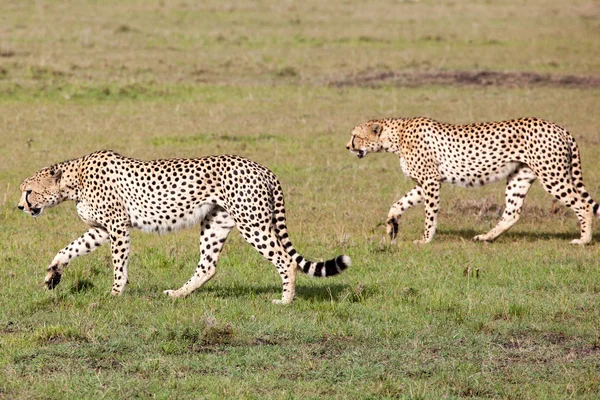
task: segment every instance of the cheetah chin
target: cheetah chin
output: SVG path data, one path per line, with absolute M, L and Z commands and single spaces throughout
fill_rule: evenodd
M 366 150 L 352 150 L 353 153 L 356 154 L 359 159 L 361 159 L 366 156 L 367 153 Z

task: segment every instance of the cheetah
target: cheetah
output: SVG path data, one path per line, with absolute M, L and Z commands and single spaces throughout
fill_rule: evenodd
M 505 208 L 498 224 L 488 232 L 474 237 L 475 241 L 492 241 L 512 226 L 519 220 L 525 197 L 534 181 L 538 179 L 546 191 L 565 205 L 573 209 L 579 221 L 581 238 L 573 240 L 572 244 L 588 244 L 592 237 L 592 216 L 600 217 L 599 206 L 586 191 L 583 181 L 580 154 L 574 138 L 563 128 L 553 123 L 537 118 L 524 118 L 498 122 L 488 122 L 459 125 L 443 123 L 425 117 L 370 120 L 353 128 L 350 140 L 346 147 L 360 159 L 370 152 L 390 152 L 399 155 L 401 170 L 418 184 L 390 208 L 386 223 L 386 230 L 393 243 L 397 237 L 399 220 L 406 209 L 424 202 L 425 214 L 425 228 L 423 237 L 415 243 L 429 243 L 436 232 L 440 195 L 440 186 L 443 181 L 466 187 L 478 187 L 507 177 Z
M 288 235 L 282 187 L 274 173 L 254 161 L 234 155 L 223 155 L 187 159 L 183 158 L 145 161 L 124 157 L 110 150 L 103 150 L 42 169 L 23 181 L 18 208 L 34 217 L 39 217 L 45 208 L 54 206 L 66 200 L 75 200 L 78 216 L 89 226 L 88 231 L 58 252 L 46 271 L 45 284 L 51 290 L 60 282 L 64 269 L 74 258 L 91 252 L 110 241 L 114 273 L 113 296 L 122 294 L 128 281 L 128 262 L 130 247 L 130 229 L 136 228 L 146 232 L 166 233 L 200 223 L 200 260 L 192 277 L 178 290 L 165 290 L 164 293 L 174 298 L 187 296 L 211 279 L 216 274 L 216 265 L 226 238 L 233 228 L 237 227 L 244 239 L 275 266 L 282 280 L 283 290 L 282 298 L 272 301 L 277 304 L 288 304 L 295 298 L 296 268 L 313 277 L 324 277 L 336 275 L 345 270 L 352 263 L 349 257 L 342 255 L 324 262 L 309 262 L 295 250 Z

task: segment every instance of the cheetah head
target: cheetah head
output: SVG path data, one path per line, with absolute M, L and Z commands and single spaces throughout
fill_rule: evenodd
M 371 120 L 353 128 L 351 139 L 347 145 L 346 148 L 358 156 L 359 159 L 364 157 L 367 153 L 384 151 L 389 147 L 387 144 L 388 140 L 386 131 L 383 124 L 379 121 L 375 120 Z
M 46 207 L 51 207 L 59 203 L 62 199 L 60 187 L 60 183 L 62 171 L 53 167 L 47 167 L 35 173 L 30 177 L 24 180 L 20 186 L 22 194 L 18 204 L 18 208 L 34 217 L 38 217 Z

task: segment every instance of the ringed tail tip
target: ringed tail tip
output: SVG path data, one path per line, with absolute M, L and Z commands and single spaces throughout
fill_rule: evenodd
M 323 262 L 314 262 L 306 261 L 301 255 L 295 260 L 299 264 L 299 268 L 305 273 L 313 277 L 327 277 L 337 275 L 347 269 L 351 264 L 351 258 L 345 255 L 341 255 L 337 257 Z
M 335 260 L 339 263 L 337 264 L 344 267 L 340 267 L 341 270 L 344 270 L 351 266 L 352 262 L 350 257 L 346 255 L 341 255 L 343 256 L 340 256 Z
M 351 265 L 351 258 L 345 255 L 341 255 L 332 260 L 325 262 L 324 268 L 322 271 L 322 276 L 331 276 L 339 274 L 345 270 Z

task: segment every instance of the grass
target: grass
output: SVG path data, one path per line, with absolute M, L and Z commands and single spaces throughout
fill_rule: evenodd
M 0 2 L 0 272 L 0 398 L 465 398 L 596 398 L 600 388 L 600 286 L 598 228 L 592 245 L 581 248 L 567 244 L 579 234 L 574 213 L 557 206 L 537 183 L 529 194 L 521 222 L 491 245 L 472 243 L 470 238 L 493 227 L 502 211 L 503 183 L 475 190 L 443 186 L 438 235 L 429 246 L 411 244 L 423 231 L 422 208 L 403 216 L 398 245 L 388 244 L 383 224 L 390 205 L 412 187 L 391 154 L 373 155 L 359 161 L 344 150 L 352 125 L 375 117 L 427 115 L 444 121 L 460 123 L 533 115 L 551 120 L 571 130 L 580 145 L 587 188 L 598 201 L 600 194 L 598 87 L 437 85 L 332 86 L 359 74 L 392 71 L 504 71 L 596 77 L 600 74 L 597 5 L 591 1 L 510 1 L 496 2 L 380 1 L 362 5 L 346 2 L 141 2 Z M 42 285 L 46 267 L 56 252 L 84 231 L 72 204 L 63 204 L 34 221 L 16 210 L 19 182 L 39 167 L 108 147 L 129 156 L 145 159 L 231 153 L 247 156 L 273 169 L 285 188 L 290 236 L 299 252 L 313 259 L 350 254 L 354 265 L 340 277 L 323 280 L 299 277 L 294 304 L 277 308 L 269 301 L 280 296 L 281 286 L 277 272 L 235 233 L 228 238 L 215 279 L 189 297 L 174 301 L 161 295 L 164 289 L 177 288 L 188 279 L 198 261 L 198 227 L 162 237 L 133 232 L 129 287 L 121 298 L 110 297 L 111 275 L 108 247 L 72 262 L 57 290 L 47 292 Z

